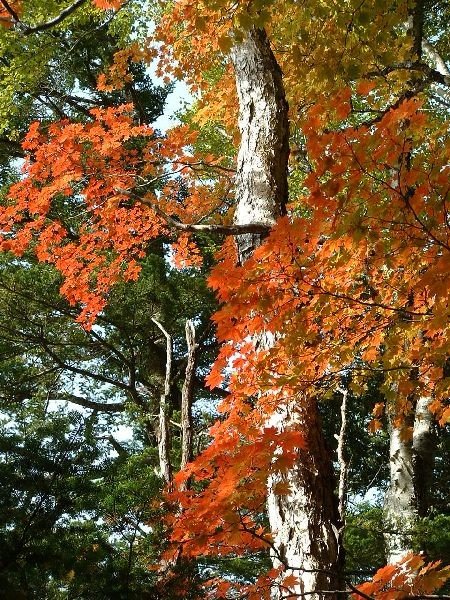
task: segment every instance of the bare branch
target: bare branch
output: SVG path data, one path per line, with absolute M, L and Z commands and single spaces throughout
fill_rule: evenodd
M 95 439 L 108 441 L 112 446 L 119 456 L 125 457 L 129 456 L 129 454 L 127 450 L 116 440 L 112 434 L 109 434 L 111 435 L 96 437 L 98 438 Z
M 86 376 L 92 379 L 103 382 L 108 383 L 133 395 L 133 391 L 130 386 L 118 380 L 113 379 L 107 376 L 79 367 L 77 367 L 66 362 L 62 359 L 51 349 L 50 344 L 47 340 L 41 337 L 35 341 L 38 343 L 60 368 L 81 375 Z M 134 395 L 132 399 L 135 399 Z
M 197 167 L 202 167 L 207 169 L 223 171 L 222 172 L 236 174 L 236 169 L 228 167 L 223 166 L 218 164 L 214 164 L 201 160 L 193 162 L 189 162 L 177 161 L 186 168 L 189 168 L 195 171 Z
M 366 594 L 354 586 L 351 582 L 347 581 L 345 582 L 353 593 L 357 595 L 366 600 L 374 600 L 374 598 L 373 597 Z

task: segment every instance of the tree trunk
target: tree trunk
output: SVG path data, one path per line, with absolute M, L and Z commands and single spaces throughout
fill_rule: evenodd
M 412 436 L 403 436 L 401 430 L 392 425 L 393 417 L 389 414 L 390 426 L 390 480 L 384 503 L 385 541 L 388 563 L 396 563 L 412 550 L 411 535 L 419 518 L 426 516 L 428 510 L 429 494 L 431 486 L 435 448 L 436 443 L 433 432 L 433 418 L 428 408 L 431 401 L 430 396 L 417 399 L 414 411 L 407 420 L 404 426 L 412 428 Z M 444 75 L 448 75 L 448 69 L 438 53 L 423 36 L 423 25 L 424 21 L 423 2 L 417 1 L 410 6 L 408 22 L 406 27 L 413 39 L 412 52 L 412 59 L 421 62 L 423 51 L 432 60 L 434 68 Z M 397 186 L 397 175 L 394 175 L 394 185 Z
M 413 425 L 411 417 L 402 430 L 393 424 L 393 417 L 389 414 L 390 440 L 389 460 L 390 474 L 389 486 L 386 493 L 384 505 L 385 539 L 387 562 L 393 564 L 399 561 L 411 551 L 410 533 L 416 521 L 417 515 L 415 509 L 412 440 L 407 438 L 408 432 L 407 428 Z
M 431 397 L 425 397 L 418 400 L 416 408 L 413 435 L 413 457 L 414 483 L 417 512 L 419 518 L 425 517 L 428 513 L 430 502 L 430 494 L 432 487 L 434 462 L 437 442 L 434 426 L 434 418 L 429 409 L 431 401 Z
M 296 594 L 304 594 L 312 600 L 335 598 L 330 594 L 324 594 L 320 592 L 332 589 L 342 589 L 338 569 L 340 560 L 338 540 L 339 532 L 336 499 L 334 495 L 334 477 L 331 460 L 324 437 L 316 403 L 311 401 L 300 412 L 297 406 L 293 412 L 289 407 L 279 411 L 270 424 L 282 429 L 296 422 L 304 435 L 307 449 L 300 451 L 297 463 L 286 475 L 272 475 L 268 487 L 268 513 L 276 552 L 272 552 L 274 567 L 285 565 L 287 575 L 293 574 L 298 580 L 298 584 L 289 589 Z M 287 482 L 291 490 L 288 495 L 278 495 L 275 488 L 279 482 Z M 285 597 L 281 590 L 274 590 L 273 598 Z
M 244 41 L 233 48 L 232 54 L 239 104 L 239 124 L 241 139 L 238 156 L 238 165 L 235 183 L 237 202 L 235 217 L 235 224 L 242 225 L 257 223 L 273 225 L 278 217 L 284 213 L 288 197 L 287 170 L 289 151 L 289 135 L 288 108 L 283 87 L 281 71 L 270 48 L 265 32 L 259 29 L 254 29 L 249 32 Z M 236 237 L 239 255 L 242 264 L 261 243 L 263 234 L 243 234 Z
M 184 469 L 188 463 L 192 460 L 193 456 L 192 439 L 193 439 L 192 424 L 192 406 L 194 386 L 196 345 L 195 338 L 195 328 L 192 320 L 187 320 L 185 329 L 186 333 L 187 349 L 187 361 L 185 373 L 185 378 L 182 390 L 181 413 L 182 447 L 180 470 Z
M 172 365 L 172 339 L 170 335 L 164 328 L 160 322 L 153 318 L 151 319 L 161 331 L 166 339 L 166 369 L 163 394 L 162 392 L 160 399 L 159 414 L 158 439 L 159 474 L 167 485 L 171 488 L 172 482 L 172 469 L 169 452 L 170 446 L 170 433 L 168 420 L 171 381 Z
M 432 477 L 435 445 L 433 430 L 433 418 L 428 408 L 431 401 L 430 397 L 418 399 L 415 410 L 406 420 L 403 430 L 393 425 L 393 418 L 390 414 L 390 480 L 384 503 L 385 539 L 387 555 L 387 561 L 392 564 L 401 560 L 404 556 L 413 551 L 412 542 L 412 535 L 416 526 L 418 518 L 426 516 Z
M 338 558 L 336 505 L 333 492 L 334 486 L 331 461 L 326 449 L 316 403 L 299 401 L 291 406 L 281 407 L 270 419 L 270 425 L 282 430 L 295 427 L 305 433 L 308 449 L 300 452 L 296 465 L 286 474 L 273 474 L 268 480 L 268 512 L 274 543 L 272 556 L 275 567 L 284 564 L 287 574 L 293 573 L 300 581 L 289 589 L 296 594 L 306 594 L 309 600 L 332 599 L 332 595 L 324 595 L 315 590 L 337 589 L 336 575 Z M 242 225 L 253 223 L 274 224 L 277 218 L 284 213 L 287 196 L 287 165 L 289 150 L 288 108 L 284 93 L 281 71 L 271 50 L 265 32 L 259 29 L 252 29 L 242 42 L 234 47 L 232 53 L 240 109 L 239 124 L 241 135 L 236 182 L 237 205 L 234 223 Z M 244 263 L 262 242 L 261 234 L 243 234 L 236 237 L 240 263 Z M 281 481 L 290 483 L 291 492 L 286 496 L 276 495 L 276 484 Z M 275 584 L 272 598 L 285 596 Z

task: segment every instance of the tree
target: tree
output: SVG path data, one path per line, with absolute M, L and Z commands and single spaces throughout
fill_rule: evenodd
M 341 583 L 340 528 L 330 483 L 331 464 L 324 445 L 316 407 L 350 375 L 350 389 L 356 392 L 367 385 L 375 371 L 383 375 L 381 389 L 388 405 L 393 432 L 402 442 L 408 434 L 409 419 L 422 399 L 443 425 L 448 420 L 446 363 L 448 355 L 447 283 L 448 231 L 447 198 L 448 131 L 442 100 L 449 80 L 444 68 L 448 50 L 440 35 L 448 17 L 446 6 L 421 2 L 379 3 L 370 10 L 359 4 L 273 2 L 246 5 L 218 2 L 205 6 L 182 2 L 168 8 L 160 22 L 162 68 L 179 74 L 184 68 L 191 83 L 203 91 L 197 119 L 213 117 L 228 126 L 237 98 L 225 93 L 234 69 L 240 106 L 241 143 L 235 183 L 236 208 L 234 225 L 230 225 L 228 194 L 230 167 L 225 158 L 189 151 L 197 136 L 186 127 L 173 130 L 161 144 L 150 129 L 137 123 L 131 107 L 93 111 L 93 121 L 82 125 L 61 121 L 45 130 L 34 124 L 23 145 L 30 156 L 25 177 L 9 191 L 10 203 L 3 212 L 4 248 L 21 254 L 33 239 L 39 259 L 55 264 L 65 278 L 62 290 L 71 303 L 82 303 L 81 320 L 89 327 L 104 308 L 111 284 L 121 278 L 136 279 L 146 243 L 181 229 L 182 234 L 176 245 L 182 258 L 199 259 L 198 250 L 186 233 L 212 232 L 237 235 L 238 254 L 228 240 L 209 280 L 223 305 L 215 317 L 223 348 L 208 381 L 214 387 L 226 377 L 230 394 L 221 407 L 225 418 L 214 426 L 212 444 L 176 479 L 184 488 L 169 496 L 178 508 L 172 519 L 174 552 L 186 556 L 246 552 L 270 546 L 276 569 L 244 593 L 279 597 L 286 593 L 328 598 Z M 444 581 L 447 571 L 425 566 L 421 558 L 411 557 L 385 570 L 362 593 L 393 594 L 386 586 L 403 587 L 403 596 L 427 593 Z M 71 240 L 63 223 L 52 218 L 51 206 L 59 196 L 70 202 L 83 201 L 87 213 L 77 240 Z M 288 118 L 300 144 L 291 200 L 286 215 Z M 263 515 L 268 484 L 270 532 L 266 530 Z M 214 583 L 217 598 L 232 585 L 228 582 Z M 311 535 L 299 523 L 318 523 Z M 272 55 L 264 26 L 278 53 Z M 155 181 L 165 183 L 162 193 L 154 190 Z
M 75 321 L 76 312 L 57 294 L 61 279 L 50 267 L 23 260 L 19 262 L 4 254 L 0 271 L 0 365 L 0 403 L 7 433 L 14 427 L 14 435 L 4 433 L 8 468 L 1 474 L 6 498 L 0 507 L 5 554 L 11 562 L 4 566 L 4 589 L 13 597 L 21 592 L 47 598 L 57 587 L 100 599 L 106 588 L 110 597 L 159 597 L 156 574 L 148 572 L 148 566 L 155 563 L 165 539 L 159 523 L 164 510 L 160 508 L 162 480 L 158 475 L 159 459 L 157 447 L 159 399 L 166 362 L 165 341 L 151 319 L 155 313 L 172 333 L 174 344 L 170 401 L 171 436 L 170 461 L 177 468 L 181 461 L 180 406 L 185 372 L 184 319 L 195 312 L 197 320 L 197 339 L 203 355 L 197 360 L 200 369 L 208 362 L 210 340 L 204 335 L 201 313 L 208 310 L 208 297 L 201 279 L 173 271 L 167 273 L 164 261 L 153 254 L 145 261 L 139 283 L 117 287 L 94 331 L 86 332 Z M 34 518 L 34 497 L 52 498 L 64 493 L 67 503 L 60 502 L 53 515 L 51 502 L 40 507 L 39 518 Z M 25 478 L 32 480 L 30 507 L 22 506 L 20 498 L 8 508 L 22 488 L 29 488 Z M 197 435 L 205 424 L 197 410 L 193 427 L 192 447 L 204 442 Z M 126 443 L 120 442 L 113 431 L 124 425 L 131 426 L 133 431 Z M 185 569 L 172 581 L 175 589 L 179 578 L 191 577 L 191 587 L 195 589 L 195 566 L 189 570 Z M 21 550 L 17 541 L 28 517 L 32 522 Z M 48 472 L 43 469 L 50 464 L 55 473 L 55 486 L 48 486 Z M 196 379 L 190 379 L 198 397 L 208 398 Z M 60 447 L 66 458 L 49 463 L 48 454 L 59 456 Z M 17 546 L 17 560 L 11 550 L 11 546 Z M 24 448 L 15 461 L 16 448 Z M 73 412 L 74 405 L 84 412 Z
M 147 464 L 136 448 L 130 448 L 130 456 L 114 458 L 108 450 L 105 429 L 95 413 L 86 419 L 78 412 L 59 410 L 49 412 L 37 398 L 6 406 L 3 402 L 0 439 L 2 462 L 2 491 L 0 502 L 2 550 L 0 559 L 2 566 L 1 576 L 2 596 L 6 598 L 62 598 L 68 596 L 103 598 L 105 589 L 109 589 L 109 598 L 152 597 L 151 590 L 157 583 L 145 567 L 152 544 L 140 525 L 152 515 L 148 504 L 158 491 L 159 482 L 152 467 Z
M 36 418 L 30 406 L 43 406 L 39 424 L 32 428 L 35 446 L 39 446 L 39 435 L 48 420 L 45 433 L 56 447 L 60 441 L 62 416 L 57 425 L 53 412 L 45 409 L 65 402 L 82 408 L 84 416 L 66 409 L 64 424 L 96 429 L 99 439 L 92 442 L 99 457 L 98 472 L 103 475 L 89 498 L 82 491 L 86 476 L 62 468 L 58 474 L 61 484 L 80 489 L 76 513 L 61 517 L 56 532 L 52 528 L 51 515 L 43 509 L 38 525 L 22 554 L 5 569 L 4 589 L 13 594 L 51 594 L 75 593 L 101 596 L 104 589 L 109 589 L 109 597 L 154 596 L 159 593 L 147 566 L 161 538 L 144 534 L 141 525 L 150 518 L 157 521 L 161 515 L 149 506 L 160 495 L 161 479 L 156 476 L 159 399 L 166 368 L 166 344 L 154 319 L 170 331 L 175 347 L 171 374 L 169 415 L 175 425 L 181 410 L 186 355 L 185 321 L 195 315 L 198 347 L 203 351 L 197 367 L 206 368 L 213 348 L 208 320 L 213 302 L 200 273 L 179 273 L 170 268 L 164 258 L 163 241 L 159 241 L 146 251 L 140 281 L 132 286 L 117 286 L 96 329 L 88 332 L 75 323 L 76 311 L 57 294 L 62 280 L 53 269 L 37 264 L 30 252 L 18 262 L 5 253 L 0 264 L 1 346 L 0 406 L 18 424 L 17 443 L 25 444 L 26 421 Z M 55 36 L 54 27 L 37 40 L 31 33 L 23 47 L 12 34 L 4 41 L 4 53 L 24 62 L 43 47 L 48 51 L 39 57 L 50 62 L 45 70 L 30 73 L 30 79 L 15 81 L 15 93 L 21 92 L 20 119 L 15 119 L 16 105 L 8 111 L 8 121 L 4 123 L 7 138 L 19 137 L 37 115 L 46 125 L 63 116 L 84 124 L 91 118 L 88 107 L 113 107 L 132 97 L 136 116 L 143 124 L 158 116 L 168 89 L 154 88 L 141 62 L 129 65 L 132 76 L 123 90 L 102 93 L 96 89 L 96 76 L 110 63 L 135 23 L 129 16 L 114 23 L 91 10 L 66 16 Z M 79 205 L 61 202 L 53 207 L 53 217 L 69 225 L 72 238 L 77 240 L 80 224 Z M 4 181 L 17 180 L 16 152 L 11 152 L 11 143 L 4 141 Z M 122 424 L 133 424 L 133 443 L 124 448 L 107 430 Z M 177 466 L 182 455 L 180 430 L 175 426 L 169 458 Z M 204 388 L 191 369 L 190 387 L 184 402 L 192 402 L 193 391 Z M 9 490 L 20 486 L 13 476 L 17 466 L 15 462 L 2 480 Z M 21 535 L 20 516 L 5 524 L 12 537 Z M 59 564 L 56 558 L 62 546 L 52 550 L 58 538 L 71 549 Z M 45 541 L 47 557 L 39 561 L 32 543 Z M 195 433 L 203 426 L 198 417 L 190 443 L 183 447 L 186 454 L 198 441 Z M 46 495 L 45 474 L 36 477 L 35 490 Z M 29 452 L 29 469 L 40 470 L 39 458 Z M 28 581 L 13 583 L 23 567 L 30 571 Z M 118 462 L 107 460 L 112 450 L 119 453 Z M 77 46 L 77 57 L 65 53 L 71 46 Z M 98 526 L 95 519 L 105 519 L 108 525 Z M 96 545 L 98 552 L 84 551 Z M 109 543 L 112 534 L 116 543 Z

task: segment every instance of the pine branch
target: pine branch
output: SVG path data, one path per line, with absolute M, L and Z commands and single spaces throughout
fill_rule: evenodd
M 99 412 L 103 412 L 112 413 L 121 412 L 125 411 L 125 405 L 119 402 L 117 403 L 104 403 L 92 401 L 86 398 L 82 397 L 72 394 L 63 394 L 60 396 L 49 397 L 50 401 L 68 402 Z

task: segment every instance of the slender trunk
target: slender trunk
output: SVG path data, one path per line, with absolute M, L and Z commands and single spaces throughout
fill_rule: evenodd
M 415 494 L 418 518 L 424 518 L 428 513 L 430 501 L 430 492 L 432 488 L 434 462 L 436 447 L 436 437 L 434 429 L 434 419 L 432 414 L 429 409 L 431 401 L 430 397 L 419 398 L 417 403 L 413 433 L 413 462 Z
M 326 450 L 320 421 L 315 402 L 300 402 L 282 407 L 270 418 L 270 424 L 280 430 L 295 427 L 301 430 L 307 438 L 308 449 L 300 452 L 296 465 L 286 474 L 272 474 L 268 482 L 268 512 L 274 544 L 272 555 L 274 566 L 282 564 L 300 580 L 290 590 L 296 594 L 306 594 L 310 600 L 317 600 L 326 597 L 315 590 L 336 589 L 337 581 L 335 574 L 338 559 L 337 536 L 337 521 L 331 460 Z M 240 109 L 239 124 L 241 135 L 236 182 L 237 205 L 235 219 L 236 224 L 262 223 L 272 225 L 284 211 L 287 198 L 287 165 L 289 150 L 288 108 L 284 93 L 281 71 L 271 50 L 265 32 L 258 29 L 252 29 L 242 42 L 234 46 L 232 54 Z M 247 260 L 262 241 L 260 234 L 237 235 L 236 241 L 241 264 Z M 292 492 L 281 496 L 276 493 L 277 482 L 288 480 Z M 282 592 L 274 585 L 273 598 L 281 598 Z M 332 595 L 325 595 L 328 600 L 332 599 Z
M 338 444 L 337 449 L 337 457 L 339 468 L 338 503 L 338 512 L 340 525 L 338 542 L 339 546 L 339 551 L 342 555 L 344 550 L 343 540 L 346 520 L 347 494 L 348 464 L 346 455 L 347 433 L 347 417 L 348 389 L 339 390 L 342 395 L 341 410 L 341 425 L 339 434 L 337 437 Z M 343 555 L 341 565 L 345 561 Z
M 172 367 L 172 339 L 170 335 L 156 319 L 151 319 L 161 331 L 165 337 L 166 341 L 166 369 L 163 394 L 162 392 L 160 399 L 159 414 L 158 441 L 159 467 L 159 475 L 163 478 L 164 482 L 170 486 L 172 481 L 172 470 L 169 453 L 170 445 L 170 436 L 168 419 L 170 392 L 170 386 Z
M 384 503 L 385 541 L 388 563 L 396 563 L 413 550 L 411 536 L 419 518 L 426 515 L 428 508 L 428 499 L 433 469 L 435 442 L 433 434 L 433 418 L 428 408 L 431 401 L 430 397 L 417 399 L 414 411 L 407 418 L 402 430 L 393 424 L 395 415 L 389 415 L 390 425 L 390 480 Z M 411 49 L 412 60 L 421 61 L 423 52 L 435 63 L 434 67 L 443 74 L 448 74 L 447 68 L 439 55 L 423 36 L 424 14 L 424 3 L 418 0 L 410 5 L 406 28 L 413 41 Z M 399 167 L 403 163 L 409 171 L 410 157 L 408 153 L 399 160 Z M 394 174 L 394 185 L 397 186 L 397 175 Z
M 410 533 L 417 518 L 415 507 L 413 472 L 413 463 L 412 440 L 408 434 L 413 424 L 411 416 L 403 428 L 396 427 L 393 422 L 394 416 L 389 414 L 390 442 L 390 454 L 389 459 L 390 475 L 389 486 L 386 493 L 384 505 L 385 539 L 387 562 L 393 564 L 399 561 L 411 551 Z
M 390 414 L 390 480 L 384 503 L 385 537 L 388 563 L 396 563 L 413 550 L 412 537 L 418 518 L 426 515 L 428 508 L 428 501 L 433 470 L 435 443 L 433 432 L 433 418 L 428 408 L 432 398 L 419 398 L 416 404 L 415 411 L 407 418 L 403 428 L 398 428 L 392 422 L 394 417 Z
M 192 409 L 193 389 L 195 370 L 195 355 L 196 351 L 195 332 L 194 323 L 190 320 L 186 320 L 186 338 L 188 351 L 187 358 L 187 363 L 185 373 L 185 377 L 182 390 L 181 411 L 182 447 L 181 462 L 180 469 L 184 469 L 188 463 L 192 460 L 193 456 L 192 439 L 193 439 L 192 428 Z

